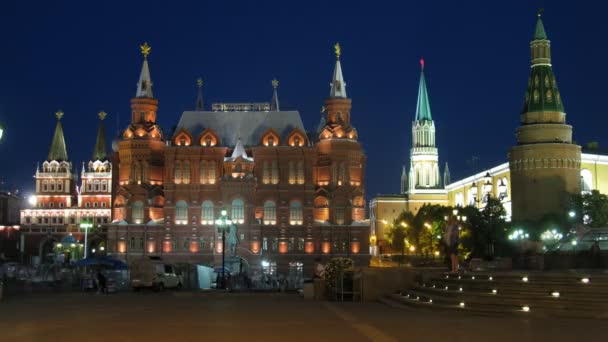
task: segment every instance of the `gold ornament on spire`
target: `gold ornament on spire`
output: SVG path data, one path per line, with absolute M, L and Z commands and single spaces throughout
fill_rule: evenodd
M 341 47 L 339 43 L 336 43 L 334 46 L 335 54 L 338 60 L 340 58 L 341 54 Z
M 203 85 L 203 81 L 202 78 L 198 78 L 197 81 L 197 85 L 200 89 Z
M 279 83 L 279 82 L 276 78 L 272 80 L 272 84 L 273 88 L 277 89 L 276 88 L 278 87 Z
M 140 46 L 141 52 L 145 59 L 147 59 L 148 55 L 150 54 L 151 48 L 146 41 L 144 44 Z
M 540 18 L 541 17 L 544 10 L 544 8 L 539 8 L 537 14 L 537 16 Z
M 107 115 L 108 114 L 104 111 L 100 111 L 98 114 L 98 115 L 100 119 L 100 120 L 104 120 Z
M 60 119 L 64 116 L 64 112 L 62 110 L 58 110 L 55 114 L 58 120 L 62 120 Z

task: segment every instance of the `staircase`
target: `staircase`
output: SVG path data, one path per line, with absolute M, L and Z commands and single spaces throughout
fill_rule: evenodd
M 384 303 L 391 305 L 405 305 L 417 308 L 433 310 L 453 310 L 492 315 L 508 314 L 549 317 L 588 318 L 608 319 L 608 273 L 578 273 L 566 272 L 507 272 L 485 273 L 437 273 L 423 274 L 420 281 L 410 289 L 402 290 L 383 299 Z

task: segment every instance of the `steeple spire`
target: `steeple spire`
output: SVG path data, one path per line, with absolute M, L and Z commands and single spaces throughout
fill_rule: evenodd
M 151 51 L 151 47 L 146 43 L 140 46 L 141 52 L 144 57 L 144 61 L 142 67 L 137 87 L 136 98 L 153 98 L 152 87 L 153 84 L 151 78 L 147 58 Z
M 407 174 L 405 165 L 402 166 L 401 183 L 401 192 L 402 194 L 406 193 L 408 189 L 407 188 L 408 183 L 407 182 Z
M 522 113 L 533 112 L 559 112 L 564 113 L 564 109 L 561 97 L 552 68 L 551 59 L 550 42 L 547 38 L 547 35 L 541 18 L 541 14 L 539 11 L 535 31 L 534 39 L 530 42 L 531 52 L 531 62 L 532 66 L 525 97 L 525 101 Z
M 273 94 L 271 102 L 270 109 L 272 111 L 280 111 L 277 89 L 279 84 L 279 82 L 277 79 L 273 79 L 272 82 L 273 90 Z
M 425 80 L 424 71 L 425 62 L 424 59 L 420 59 L 421 70 L 421 74 L 420 78 L 418 96 L 417 103 L 415 121 L 423 121 L 425 120 L 432 121 L 432 117 L 431 112 Z
M 448 165 L 448 162 L 446 161 L 445 165 L 443 178 L 444 186 L 445 187 L 451 183 L 451 177 Z
M 341 47 L 339 43 L 335 43 L 334 47 L 336 58 L 336 62 L 332 82 L 330 83 L 331 87 L 330 94 L 330 98 L 347 98 L 346 89 L 346 84 L 343 77 L 340 61 L 341 51 Z
M 203 82 L 202 78 L 198 78 L 197 81 L 197 86 L 198 90 L 195 109 L 197 111 L 203 111 L 204 109 L 203 96 L 202 90 Z
M 95 146 L 94 148 L 92 160 L 97 161 L 95 160 L 103 161 L 107 159 L 107 154 L 106 143 L 105 130 L 103 122 L 107 114 L 103 110 L 97 114 L 100 118 L 100 122 L 97 134 Z
M 62 126 L 60 121 L 64 114 L 60 109 L 55 115 L 58 119 L 53 138 L 48 156 L 49 161 L 55 160 L 56 161 L 68 161 L 68 157 L 67 152 Z
M 538 17 L 534 36 L 534 40 L 544 40 L 548 39 L 547 35 L 546 34 L 542 20 L 542 14 L 543 10 L 544 9 L 540 8 L 537 14 L 537 18 Z

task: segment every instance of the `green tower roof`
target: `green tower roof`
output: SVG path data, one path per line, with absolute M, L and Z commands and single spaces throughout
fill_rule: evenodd
M 60 121 L 63 115 L 63 111 L 57 111 L 56 115 L 58 119 L 53 138 L 48 156 L 49 161 L 55 160 L 56 161 L 68 161 L 67 151 L 62 126 Z
M 418 96 L 417 103 L 415 121 L 423 121 L 425 120 L 432 121 L 431 111 L 428 96 L 425 79 L 424 72 L 424 59 L 420 59 L 421 69 L 421 74 L 420 78 Z
M 547 37 L 540 15 L 539 15 L 535 31 L 535 36 L 531 43 L 532 60 L 532 64 L 522 113 L 531 112 L 564 112 L 564 108 L 561 97 L 552 68 L 550 56 L 550 43 L 547 39 Z
M 100 124 L 98 130 L 92 159 L 93 161 L 98 160 L 102 161 L 107 159 L 107 153 L 106 144 L 105 131 L 103 121 L 106 115 L 103 111 L 99 113 L 100 120 Z
M 540 13 L 539 12 L 538 17 L 535 31 L 534 38 L 536 40 L 544 40 L 548 39 L 544 27 Z

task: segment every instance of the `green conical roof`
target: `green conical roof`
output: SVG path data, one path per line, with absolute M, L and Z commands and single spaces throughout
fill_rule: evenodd
M 424 61 L 422 58 L 420 62 L 422 67 L 421 71 L 421 75 L 420 79 L 417 103 L 415 121 L 421 121 L 425 120 L 432 121 L 432 117 L 431 112 L 425 80 L 424 71 Z
M 98 160 L 102 161 L 107 159 L 107 153 L 106 144 L 105 131 L 103 122 L 103 118 L 105 118 L 105 112 L 99 113 L 100 119 L 100 124 L 98 129 L 97 136 L 92 159 L 93 161 Z
M 56 113 L 58 119 L 50 149 L 48 156 L 49 161 L 55 160 L 56 161 L 68 161 L 67 151 L 62 126 L 60 120 L 64 113 L 60 111 Z
M 544 40 L 548 39 L 546 34 L 542 20 L 540 14 L 538 16 L 535 32 L 534 37 L 535 40 Z
M 556 79 L 552 69 L 550 57 L 550 45 L 541 19 L 539 15 L 535 32 L 535 37 L 531 44 L 532 54 L 532 64 L 524 104 L 523 113 L 530 112 L 564 112 L 564 107 L 562 102 L 561 95 L 558 89 Z

